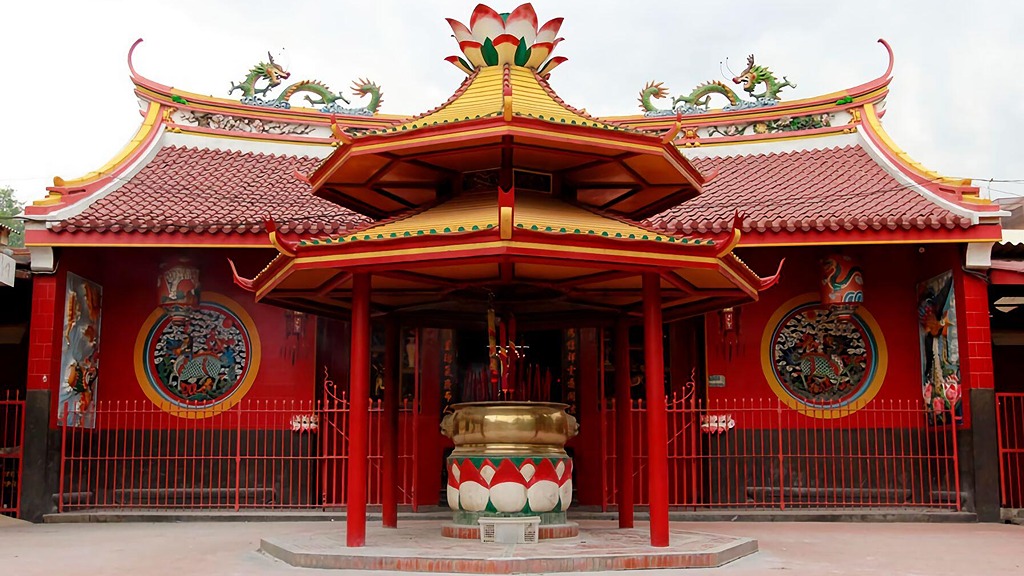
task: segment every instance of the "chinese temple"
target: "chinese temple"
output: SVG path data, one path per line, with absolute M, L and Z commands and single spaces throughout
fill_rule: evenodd
M 137 134 L 109 163 L 78 179 L 59 178 L 25 212 L 33 276 L 21 507 L 23 517 L 121 509 L 308 509 L 345 511 L 347 545 L 364 545 L 368 506 L 381 506 L 384 526 L 398 525 L 398 511 L 452 510 L 445 536 L 477 538 L 488 517 L 539 517 L 541 539 L 574 534 L 573 508 L 602 512 L 632 527 L 635 506 L 649 512 L 651 545 L 667 546 L 671 514 L 699 510 L 915 509 L 998 519 L 1000 503 L 988 278 L 1004 212 L 968 180 L 939 175 L 911 159 L 882 128 L 895 59 L 881 40 L 879 77 L 826 95 L 789 99 L 798 85 L 751 55 L 739 76 L 675 92 L 676 78 L 639 85 L 639 108 L 624 100 L 620 116 L 596 117 L 559 96 L 548 81 L 568 59 L 557 54 L 561 17 L 541 25 L 530 3 L 505 14 L 480 4 L 466 24 L 449 19 L 460 54 L 446 59 L 466 75 L 447 100 L 426 111 L 390 111 L 376 82 L 359 79 L 348 94 L 320 80 L 300 80 L 269 53 L 218 98 L 170 87 L 142 75 L 127 56 L 142 119 Z

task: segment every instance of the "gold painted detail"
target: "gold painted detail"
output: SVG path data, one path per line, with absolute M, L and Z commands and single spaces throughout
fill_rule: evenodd
M 500 239 L 505 240 L 511 239 L 512 235 L 513 221 L 513 211 L 512 207 L 506 206 L 500 207 L 500 224 L 499 229 Z
M 446 415 L 441 424 L 441 433 L 452 439 L 455 445 L 453 455 L 476 454 L 529 454 L 564 453 L 564 445 L 568 440 L 577 435 L 579 426 L 575 418 L 565 412 L 567 405 L 558 403 L 534 402 L 500 402 L 471 402 L 451 405 L 453 412 Z
M 48 191 L 47 196 L 39 200 L 33 201 L 32 206 L 50 206 L 59 204 L 62 202 L 63 196 L 60 192 L 52 191 Z M 62 184 L 58 184 L 59 177 L 55 177 L 54 182 L 55 186 L 62 186 Z
M 509 214 L 509 238 L 502 235 L 502 239 L 511 238 L 511 227 L 539 232 L 599 236 L 607 238 L 641 240 L 702 246 L 716 244 L 713 239 L 667 236 L 640 226 L 595 213 L 583 208 L 568 204 L 548 195 L 521 191 L 516 194 L 515 223 Z M 368 228 L 355 234 L 302 241 L 303 246 L 455 233 L 472 232 L 497 228 L 504 235 L 502 216 L 498 216 L 496 191 L 463 195 L 424 211 Z
M 882 126 L 873 104 L 868 103 L 863 107 L 866 123 L 888 149 L 908 167 L 934 182 L 951 186 L 971 186 L 971 180 L 962 178 L 944 176 L 935 171 L 929 169 L 912 158 L 894 142 Z
M 470 81 L 470 85 L 451 102 L 439 110 L 397 126 L 367 132 L 368 135 L 402 131 L 488 117 L 502 116 L 507 122 L 514 116 L 530 117 L 564 124 L 589 126 L 634 132 L 635 131 L 589 118 L 570 108 L 555 98 L 531 69 L 513 66 L 509 68 L 508 79 L 513 97 L 506 96 L 504 67 L 482 67 Z

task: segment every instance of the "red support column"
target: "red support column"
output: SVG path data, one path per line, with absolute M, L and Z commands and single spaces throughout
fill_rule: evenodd
M 384 527 L 397 528 L 397 510 L 398 490 L 397 481 L 398 459 L 399 394 L 400 380 L 398 376 L 399 368 L 399 327 L 395 319 L 389 318 L 386 324 L 385 339 L 384 375 L 383 434 L 382 499 L 382 523 Z
M 634 524 L 633 451 L 632 424 L 632 403 L 630 391 L 629 329 L 624 319 L 619 319 L 615 326 L 613 342 L 614 356 L 616 439 L 616 464 L 618 520 L 620 528 L 632 528 Z
M 644 345 L 647 413 L 650 530 L 651 545 L 657 547 L 667 547 L 669 543 L 667 439 L 667 423 L 664 382 L 663 325 L 662 321 L 660 277 L 657 273 L 644 273 L 643 281 Z
M 351 339 L 350 398 L 347 509 L 346 529 L 347 547 L 361 547 L 365 545 L 368 462 L 368 422 L 370 366 L 370 276 L 366 273 L 353 274 L 351 318 L 352 335 Z

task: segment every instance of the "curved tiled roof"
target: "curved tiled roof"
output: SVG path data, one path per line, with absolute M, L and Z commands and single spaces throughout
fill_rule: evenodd
M 317 158 L 172 146 L 163 147 L 145 167 L 120 187 L 98 200 L 79 214 L 54 225 L 54 231 L 139 232 L 188 232 L 265 234 L 264 216 L 269 215 L 277 222 L 282 232 L 307 233 L 341 233 L 368 222 L 367 218 L 311 194 L 309 185 L 295 176 L 313 171 L 321 160 Z
M 743 216 L 742 232 L 814 232 L 860 230 L 952 229 L 970 227 L 971 221 L 941 207 L 899 182 L 881 166 L 859 144 L 843 147 L 764 154 L 697 158 L 691 161 L 705 174 L 718 171 L 717 177 L 707 183 L 698 197 L 649 218 L 646 223 L 671 233 L 716 233 L 730 229 L 736 210 Z
M 645 220 L 644 225 L 673 234 L 720 233 L 731 229 L 734 214 L 738 209 L 744 217 L 743 232 L 945 229 L 968 228 L 971 220 L 951 213 L 898 182 L 857 144 L 845 147 L 766 154 L 695 158 L 692 162 L 705 174 L 719 171 L 700 196 Z M 264 234 L 263 216 L 269 214 L 278 222 L 281 231 L 302 234 L 343 234 L 369 226 L 370 219 L 310 194 L 310 186 L 295 175 L 312 172 L 321 161 L 316 158 L 170 146 L 161 149 L 138 174 L 79 214 L 54 225 L 53 230 L 63 232 L 196 232 Z

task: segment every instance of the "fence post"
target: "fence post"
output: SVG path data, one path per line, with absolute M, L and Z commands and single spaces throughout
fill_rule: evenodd
M 58 513 L 63 513 L 64 509 L 64 495 L 65 485 L 64 481 L 65 475 L 66 450 L 67 446 L 67 434 L 66 415 L 61 415 L 61 408 L 59 408 L 58 417 L 58 424 L 61 428 L 60 462 L 60 466 L 58 490 Z
M 950 416 L 950 426 L 953 451 L 953 472 L 955 491 L 956 511 L 961 512 L 961 499 L 960 472 L 958 458 L 958 449 L 957 426 L 955 408 L 952 404 L 949 408 Z
M 778 460 L 779 464 L 779 502 L 780 510 L 785 510 L 785 496 L 784 491 L 785 487 L 784 474 L 785 476 L 784 463 L 783 436 L 782 405 L 781 399 L 775 398 L 777 417 Z
M 236 419 L 235 463 L 236 465 L 234 499 L 234 510 L 237 512 L 240 508 L 240 478 L 242 473 L 241 462 L 241 432 L 242 428 L 241 409 L 241 402 L 235 409 Z

